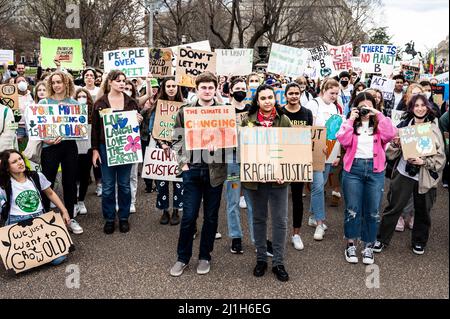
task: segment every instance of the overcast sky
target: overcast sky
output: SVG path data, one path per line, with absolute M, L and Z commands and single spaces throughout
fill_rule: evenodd
M 393 36 L 392 42 L 403 47 L 412 39 L 415 43 L 415 49 L 418 51 L 427 51 L 426 48 L 430 49 L 437 46 L 440 41 L 444 40 L 449 33 L 449 0 L 382 0 L 385 5 L 376 19 L 379 26 L 388 26 L 388 33 Z

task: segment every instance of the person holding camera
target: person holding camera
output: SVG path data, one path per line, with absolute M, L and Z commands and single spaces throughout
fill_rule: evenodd
M 397 131 L 389 118 L 385 117 L 381 111 L 376 108 L 377 104 L 371 93 L 364 92 L 357 95 L 352 106 L 349 119 L 343 123 L 337 134 L 337 138 L 345 150 L 345 154 L 343 159 L 344 167 L 342 179 L 342 186 L 345 203 L 344 232 L 347 244 L 344 254 L 348 263 L 358 263 L 358 258 L 356 254 L 356 242 L 359 238 L 364 244 L 362 255 L 364 264 L 373 264 L 374 260 L 372 248 L 376 240 L 379 222 L 379 204 L 383 195 L 385 159 L 385 147 L 396 135 Z
M 418 255 L 423 255 L 428 240 L 431 223 L 430 211 L 436 199 L 436 187 L 441 179 L 446 159 L 443 138 L 438 126 L 437 118 L 426 96 L 421 93 L 412 97 L 408 104 L 402 121 L 397 127 L 401 128 L 427 122 L 431 123 L 432 132 L 434 136 L 436 154 L 422 157 L 404 159 L 399 138 L 395 138 L 390 144 L 386 152 L 388 159 L 392 160 L 397 159 L 389 192 L 387 197 L 388 205 L 384 210 L 377 241 L 374 246 L 374 252 L 381 252 L 391 241 L 397 221 L 404 207 L 413 193 L 413 197 L 415 221 L 413 226 L 411 242 L 413 252 Z

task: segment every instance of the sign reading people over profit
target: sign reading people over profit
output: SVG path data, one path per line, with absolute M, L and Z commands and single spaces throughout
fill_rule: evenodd
M 172 50 L 168 48 L 162 49 L 151 48 L 149 50 L 150 72 L 154 77 L 158 78 L 171 77 L 173 72 L 172 69 Z
M 308 52 L 307 50 L 283 45 L 275 43 L 272 43 L 269 59 L 267 70 L 267 72 L 282 75 L 293 77 L 297 77 L 302 75 L 305 68 L 308 57 Z
M 252 72 L 253 58 L 253 49 L 233 49 L 229 50 L 221 49 L 216 49 L 215 52 L 217 55 L 217 74 L 229 76 L 229 75 L 238 76 L 246 76 Z
M 420 73 L 420 67 L 413 66 L 404 64 L 402 64 L 401 67 L 404 77 L 406 81 L 418 81 Z
M 9 65 L 13 65 L 14 63 L 14 51 L 12 50 L 0 50 L 0 65 L 4 65 L 6 63 Z
M 177 85 L 195 88 L 195 78 L 201 73 L 208 71 L 215 73 L 216 71 L 216 53 L 205 51 L 196 50 L 192 49 L 179 47 L 177 55 L 176 78 L 175 80 Z
M 184 110 L 186 150 L 195 150 L 206 149 L 210 146 L 213 146 L 217 148 L 231 148 L 237 146 L 237 127 L 235 109 L 234 107 L 226 106 L 214 106 L 212 107 L 185 107 Z
M 107 51 L 103 52 L 105 74 L 113 70 L 119 70 L 123 72 L 127 77 L 131 78 L 142 77 L 146 77 L 149 72 L 150 67 L 149 60 L 149 52 L 148 48 L 131 48 L 127 49 L 123 49 L 111 51 Z
M 329 44 L 325 44 L 328 48 L 329 53 L 331 54 L 333 63 L 334 65 L 334 69 L 338 71 L 347 70 L 351 69 L 352 67 L 353 48 L 353 44 L 351 42 L 340 46 L 334 46 Z
M 142 178 L 146 178 L 158 180 L 181 182 L 183 179 L 176 176 L 179 174 L 178 168 L 178 164 L 176 160 L 175 153 L 172 149 L 168 155 L 163 149 L 152 148 L 148 147 L 146 150 L 142 172 Z
M 78 70 L 83 70 L 83 61 L 82 44 L 81 39 L 54 39 L 42 37 L 41 36 L 40 41 L 41 54 L 42 60 L 41 65 L 43 69 L 48 68 L 56 68 L 55 61 L 54 63 L 55 58 L 59 59 L 61 63 L 61 66 L 67 69 Z
M 18 91 L 17 84 L 3 84 L 5 85 L 0 85 L 0 104 L 2 104 L 12 109 L 17 110 L 19 109 L 19 104 Z
M 435 137 L 434 137 L 430 122 L 416 125 L 404 127 L 399 129 L 399 135 L 402 149 L 403 157 L 406 160 L 410 158 L 414 158 L 432 155 L 436 154 Z
M 173 128 L 175 124 L 176 116 L 180 107 L 185 103 L 181 102 L 175 102 L 162 100 L 158 100 L 155 112 L 155 117 L 153 129 L 152 134 L 155 139 L 170 141 L 172 140 L 172 136 Z
M 69 104 L 31 104 L 26 111 L 26 120 L 28 135 L 31 140 L 47 140 L 59 137 L 63 137 L 63 139 L 88 139 L 88 130 L 87 126 L 88 122 L 88 110 L 87 105 Z
M 370 87 L 373 88 L 379 89 L 383 94 L 383 96 L 384 100 L 392 100 L 395 86 L 395 80 L 393 80 L 377 76 L 373 76 L 372 79 Z
M 320 45 L 320 46 L 308 49 L 311 55 L 311 59 L 317 71 L 320 78 L 321 79 L 328 77 L 334 74 L 335 72 L 331 54 L 330 54 L 326 45 Z
M 286 182 L 311 182 L 313 177 L 312 153 L 311 128 L 303 128 L 281 127 L 275 128 L 253 127 L 242 127 L 240 131 L 241 182 L 273 182 L 280 179 Z
M 393 72 L 395 59 L 396 59 L 397 47 L 393 45 L 369 44 L 363 44 L 360 48 L 360 65 L 365 73 L 374 73 L 381 74 L 386 76 L 390 76 Z
M 61 215 L 53 212 L 49 212 L 33 219 L 21 222 L 0 228 L 0 255 L 6 269 L 12 269 L 16 274 L 47 263 L 57 258 L 68 254 L 71 250 L 73 243 L 70 237 Z
M 107 156 L 108 166 L 113 166 L 127 164 L 138 163 L 142 162 L 142 157 L 140 133 L 138 120 L 136 111 L 126 111 L 122 112 L 106 112 L 102 114 L 104 127 Z

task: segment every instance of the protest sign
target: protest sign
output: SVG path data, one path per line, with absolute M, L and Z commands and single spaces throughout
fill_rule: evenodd
M 228 50 L 216 49 L 215 52 L 217 55 L 217 75 L 236 76 L 246 76 L 252 72 L 253 58 L 253 49 L 234 49 Z
M 71 139 L 88 139 L 88 130 L 87 126 L 88 122 L 88 110 L 87 105 L 69 104 L 64 104 L 33 104 L 29 106 L 26 112 L 26 120 L 28 135 L 31 140 L 45 140 L 54 139 L 58 137 L 62 137 L 66 140 Z
M 185 48 L 180 47 L 177 54 L 178 58 L 176 70 L 176 78 L 175 80 L 177 85 L 195 88 L 195 80 L 196 76 L 203 72 L 208 71 L 215 73 L 216 71 L 216 53 Z
M 392 111 L 391 109 L 391 118 L 392 124 L 396 127 L 402 121 L 402 117 L 404 113 L 404 111 L 401 111 L 393 109 Z
M 178 59 L 178 49 L 181 47 L 186 48 L 190 48 L 192 49 L 206 51 L 211 52 L 211 47 L 208 39 L 203 41 L 200 41 L 192 43 L 177 45 L 169 48 L 172 50 L 173 58 L 172 64 L 173 68 L 173 71 L 175 71 Z
M 279 106 L 282 106 L 287 104 L 287 102 L 285 94 L 285 89 L 283 88 L 275 88 L 275 97 L 277 102 Z
M 433 95 L 433 102 L 437 104 L 439 106 L 443 104 L 445 93 L 445 86 L 443 85 L 432 85 L 431 87 Z
M 173 150 L 170 150 L 170 154 L 168 157 L 163 149 L 159 149 L 155 148 L 147 147 L 144 160 L 142 172 L 142 178 L 147 178 L 155 180 L 170 181 L 181 182 L 182 178 L 177 177 L 177 174 L 179 174 L 178 168 L 178 164 L 176 160 L 175 153 Z
M 108 166 L 114 166 L 118 165 L 138 163 L 142 162 L 142 157 L 140 133 L 138 120 L 136 111 L 125 111 L 123 112 L 106 112 L 102 114 L 103 119 Z
M 14 63 L 14 51 L 12 50 L 0 50 L 0 65 L 4 65 L 6 63 L 9 65 L 13 65 Z
M 2 84 L 4 85 L 0 85 L 0 104 L 2 104 L 14 110 L 19 110 L 19 104 L 18 89 L 17 84 Z
M 242 126 L 242 123 L 243 121 L 248 119 L 248 113 L 250 112 L 246 111 L 248 112 L 244 112 L 236 113 L 236 117 L 237 125 L 238 127 Z
M 181 102 L 177 102 L 161 100 L 158 100 L 155 112 L 155 117 L 154 124 L 152 134 L 153 138 L 162 140 L 171 141 L 172 137 L 173 128 L 175 124 L 176 116 L 180 107 L 185 103 Z
M 340 145 L 337 140 L 337 134 L 343 122 L 343 115 L 333 114 L 329 118 L 325 123 L 326 131 L 326 144 L 327 148 L 326 157 L 326 163 L 332 163 L 336 160 L 339 155 Z
M 89 124 L 87 126 L 88 133 L 87 134 L 87 139 L 83 140 L 77 140 L 76 142 L 78 150 L 78 154 L 88 154 L 89 148 L 90 150 L 92 146 L 91 139 L 92 126 L 93 125 Z
M 83 59 L 82 44 L 81 39 L 54 39 L 42 37 L 40 38 L 41 52 L 41 56 L 42 60 L 41 65 L 43 69 L 48 68 L 55 68 L 56 66 L 54 60 L 56 58 L 60 59 L 61 65 L 63 68 L 75 70 L 83 70 Z
M 399 135 L 402 149 L 403 157 L 406 160 L 410 158 L 414 158 L 433 155 L 436 154 L 435 137 L 434 137 L 430 122 L 424 123 L 405 127 L 399 129 Z
M 277 178 L 287 182 L 311 182 L 313 175 L 311 129 L 307 128 L 278 127 L 276 128 L 252 127 L 242 127 L 240 131 L 241 182 L 274 182 Z
M 353 46 L 352 42 L 339 46 L 334 46 L 329 44 L 325 44 L 328 48 L 328 50 L 331 55 L 335 71 L 339 71 L 348 70 L 352 68 Z
M 274 43 L 272 45 L 268 63 L 267 72 L 286 76 L 295 77 L 301 76 L 306 66 L 306 62 L 308 58 L 308 51 L 306 50 Z
M 317 71 L 319 78 L 322 79 L 330 76 L 335 73 L 335 71 L 331 56 L 326 45 L 320 45 L 320 46 L 308 49 L 311 55 L 311 60 Z
M 148 48 L 131 48 L 127 49 L 123 49 L 111 51 L 107 51 L 103 52 L 105 74 L 113 70 L 119 70 L 123 72 L 126 76 L 130 78 L 141 77 L 146 77 L 149 72 L 150 67 L 149 60 L 149 52 Z
M 406 81 L 418 81 L 420 72 L 420 67 L 413 66 L 404 64 L 401 65 L 401 70 L 403 73 L 404 77 Z
M 150 48 L 149 51 L 150 73 L 156 78 L 160 78 L 169 77 L 173 75 L 172 66 L 172 49 L 162 49 Z
M 449 83 L 449 72 L 447 72 L 440 74 L 435 76 L 435 77 L 438 81 L 438 84 L 447 83 Z
M 229 148 L 237 146 L 237 129 L 235 108 L 230 106 L 215 106 L 211 107 L 184 107 L 185 132 L 186 150 L 190 150 L 207 149 L 210 145 L 219 148 Z
M 255 96 L 257 89 L 257 87 L 250 87 L 247 92 L 247 95 L 244 101 L 246 105 L 247 104 L 251 104 L 254 96 Z
M 389 76 L 393 73 L 395 58 L 396 60 L 397 47 L 393 45 L 369 44 L 363 44 L 360 48 L 360 66 L 365 73 L 374 73 Z
M 49 212 L 29 220 L 21 222 L 0 228 L 0 255 L 7 270 L 12 269 L 16 274 L 27 270 L 50 262 L 55 259 L 68 254 L 73 248 L 73 243 L 68 232 L 61 215 L 53 212 Z M 28 197 L 21 200 L 29 200 Z M 20 200 L 17 197 L 16 201 Z M 24 204 L 30 204 L 29 202 Z
M 324 150 L 327 146 L 326 141 L 327 134 L 326 127 L 315 126 L 311 127 L 312 135 L 312 144 L 313 166 L 313 171 L 324 171 L 325 167 L 326 155 L 324 154 Z
M 372 79 L 370 87 L 373 88 L 379 89 L 383 94 L 383 96 L 384 100 L 388 100 L 388 101 L 392 100 L 395 86 L 395 80 L 393 80 L 377 76 L 373 76 Z
M 359 78 L 362 79 L 365 77 L 364 71 L 362 69 L 360 65 L 360 57 L 358 56 L 356 57 L 352 57 L 351 59 L 352 67 L 352 71 L 356 73 L 357 73 Z

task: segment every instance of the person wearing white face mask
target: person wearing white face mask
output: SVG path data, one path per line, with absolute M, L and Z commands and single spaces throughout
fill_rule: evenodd
M 429 81 L 423 80 L 425 81 L 421 81 L 420 84 L 423 88 L 424 92 L 424 94 L 431 105 L 435 113 L 437 118 L 440 118 L 441 114 L 441 112 L 439 106 L 435 103 L 434 103 L 433 99 L 431 83 Z
M 25 119 L 26 111 L 29 105 L 34 102 L 31 94 L 28 88 L 28 84 L 25 77 L 19 76 L 15 79 L 15 85 L 16 83 L 18 88 L 19 102 L 19 107 L 20 115 L 15 113 L 16 116 L 20 118 L 18 122 L 17 137 L 18 138 L 19 150 L 22 151 L 25 149 L 27 142 L 27 136 Z

